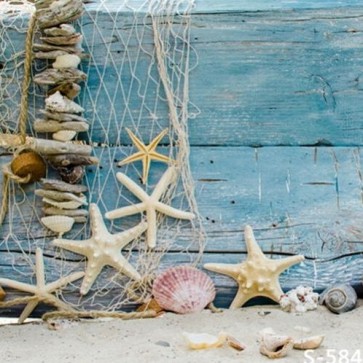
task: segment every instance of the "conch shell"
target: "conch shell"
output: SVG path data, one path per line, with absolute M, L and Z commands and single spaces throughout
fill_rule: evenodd
M 294 349 L 305 350 L 315 349 L 319 347 L 322 343 L 324 339 L 324 335 L 316 335 L 318 336 L 313 336 L 295 340 L 294 339 L 293 346 Z
M 292 350 L 294 342 L 292 337 L 288 336 L 281 335 L 277 335 L 273 330 L 269 329 L 264 329 L 260 334 L 260 353 L 272 359 L 280 358 L 285 356 Z

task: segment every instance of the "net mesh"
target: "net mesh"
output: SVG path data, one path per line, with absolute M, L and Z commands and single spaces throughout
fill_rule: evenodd
M 120 171 L 138 183 L 142 176 L 142 162 L 131 163 L 119 168 L 118 162 L 136 151 L 124 129 L 129 129 L 146 144 L 167 127 L 168 133 L 157 150 L 175 160 L 178 167 L 178 178 L 162 196 L 161 201 L 176 208 L 193 212 L 197 217 L 192 221 L 183 221 L 158 214 L 158 228 L 156 249 L 148 250 L 143 236 L 123 248 L 123 254 L 143 277 L 142 283 L 136 283 L 110 267 L 104 267 L 88 294 L 82 297 L 78 293 L 66 294 L 79 288 L 79 283 L 69 285 L 60 294 L 67 303 L 80 309 L 116 310 L 136 302 L 143 302 L 150 297 L 152 277 L 160 270 L 176 263 L 188 263 L 197 264 L 203 249 L 204 235 L 194 196 L 194 185 L 189 165 L 188 120 L 198 113 L 197 107 L 190 102 L 188 76 L 197 62 L 197 58 L 190 44 L 190 14 L 194 4 L 194 0 L 155 0 L 142 2 L 116 1 L 105 0 L 85 6 L 85 15 L 74 24 L 83 35 L 82 47 L 89 57 L 82 61 L 81 66 L 88 78 L 77 101 L 85 110 L 84 116 L 90 124 L 89 132 L 78 135 L 82 142 L 92 145 L 100 163 L 95 167 L 88 167 L 82 183 L 88 186 L 88 203 L 97 203 L 102 213 L 136 203 L 140 201 L 116 179 L 116 173 Z M 52 246 L 50 242 L 54 236 L 42 226 L 39 219 L 43 216 L 41 200 L 33 194 L 38 185 L 21 186 L 10 181 L 9 186 L 9 211 L 1 231 L 1 242 L 2 258 L 12 269 L 10 277 L 28 282 L 34 280 L 34 254 L 36 246 L 44 250 L 47 278 L 49 282 L 72 272 L 84 270 L 87 262 L 82 256 Z M 24 42 L 29 16 L 34 11 L 32 2 L 23 1 L 14 5 L 9 1 L 0 1 L 0 34 L 2 41 L 0 51 L 0 122 L 3 133 L 18 133 L 18 106 L 20 98 L 24 56 Z M 32 84 L 29 94 L 28 134 L 37 137 L 50 137 L 46 135 L 38 135 L 33 131 L 32 124 L 44 105 L 45 91 Z M 140 222 L 140 214 L 105 222 L 112 234 L 130 228 Z M 152 193 L 167 166 L 161 163 L 152 163 L 148 180 L 145 185 L 139 184 L 148 194 Z M 78 225 L 62 238 L 79 240 L 90 238 L 90 224 Z M 35 60 L 33 64 L 33 76 L 48 67 L 50 62 Z M 48 177 L 56 175 L 52 169 L 48 168 Z

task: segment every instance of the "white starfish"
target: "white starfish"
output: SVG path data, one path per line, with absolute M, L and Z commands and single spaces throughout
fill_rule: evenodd
M 53 242 L 54 245 L 79 254 L 86 256 L 88 260 L 85 277 L 79 292 L 83 295 L 87 294 L 103 267 L 107 265 L 112 266 L 120 272 L 135 280 L 140 280 L 141 276 L 127 260 L 121 255 L 121 249 L 144 232 L 147 227 L 147 223 L 143 222 L 132 228 L 123 232 L 115 234 L 110 234 L 106 226 L 100 211 L 97 205 L 93 203 L 90 206 L 90 214 L 92 237 L 86 240 L 78 240 L 56 239 Z
M 37 305 L 42 302 L 52 305 L 61 310 L 74 311 L 71 307 L 52 294 L 55 291 L 70 283 L 83 277 L 85 272 L 76 272 L 68 276 L 59 279 L 49 284 L 45 284 L 44 263 L 42 250 L 37 247 L 36 254 L 36 285 L 32 285 L 4 278 L 0 278 L 0 284 L 14 289 L 33 294 L 33 296 L 29 297 L 29 301 L 23 311 L 18 320 L 19 324 L 22 324 L 26 318 L 30 315 Z
M 156 211 L 177 219 L 192 219 L 196 216 L 192 213 L 179 210 L 159 201 L 161 197 L 176 176 L 176 167 L 170 166 L 160 179 L 153 192 L 150 196 L 138 185 L 124 174 L 120 172 L 116 174 L 117 179 L 139 199 L 142 201 L 140 203 L 117 209 L 110 211 L 105 214 L 106 218 L 111 219 L 121 218 L 122 217 L 145 212 L 148 225 L 147 234 L 147 243 L 150 248 L 154 248 L 156 244 L 157 221 L 156 216 Z

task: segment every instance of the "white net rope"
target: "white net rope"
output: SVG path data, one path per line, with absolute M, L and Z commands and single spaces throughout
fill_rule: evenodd
M 82 60 L 81 67 L 89 79 L 82 85 L 82 92 L 76 101 L 85 108 L 84 116 L 91 125 L 87 133 L 80 133 L 78 138 L 94 147 L 94 155 L 100 159 L 99 165 L 87 167 L 82 183 L 88 186 L 88 203 L 97 203 L 103 215 L 108 211 L 138 203 L 138 199 L 115 178 L 118 171 L 124 173 L 148 193 L 152 192 L 168 166 L 163 163 L 152 162 L 147 184 L 141 184 L 142 166 L 140 161 L 117 167 L 119 162 L 136 151 L 125 129 L 128 128 L 147 145 L 155 137 L 167 127 L 169 131 L 156 150 L 175 160 L 178 167 L 178 178 L 162 196 L 161 201 L 181 210 L 193 212 L 197 217 L 190 222 L 158 215 L 156 249 L 148 249 L 143 235 L 125 247 L 122 253 L 143 278 L 142 283 L 136 283 L 110 267 L 104 267 L 87 296 L 78 295 L 79 282 L 68 285 L 59 295 L 70 305 L 82 309 L 116 310 L 136 302 L 143 302 L 150 297 L 152 277 L 159 271 L 177 263 L 197 263 L 203 250 L 204 234 L 194 195 L 194 186 L 189 164 L 188 120 L 196 115 L 198 109 L 189 100 L 189 74 L 196 65 L 197 58 L 190 44 L 190 23 L 194 0 L 158 0 L 138 2 L 103 0 L 85 7 L 87 12 L 76 23 L 77 30 L 83 34 L 82 45 L 89 58 Z M 36 246 L 43 248 L 48 281 L 53 281 L 74 271 L 83 271 L 88 263 L 84 257 L 53 246 L 51 242 L 55 236 L 44 228 L 39 220 L 43 216 L 41 199 L 33 194 L 38 185 L 21 186 L 10 182 L 8 215 L 1 230 L 1 249 L 2 259 L 12 266 L 12 271 L 4 269 L 1 275 L 12 273 L 11 278 L 34 283 L 34 254 Z M 2 41 L 0 52 L 0 80 L 1 84 L 0 99 L 2 133 L 17 132 L 18 106 L 21 91 L 23 52 L 20 45 L 26 36 L 19 36 L 27 31 L 28 18 L 26 14 L 32 12 L 32 4 L 23 0 L 24 6 L 18 5 L 11 7 L 10 1 L 0 1 L 0 33 Z M 32 124 L 39 115 L 39 109 L 44 108 L 45 91 L 38 86 L 32 85 L 29 95 L 29 134 L 39 137 L 50 137 L 44 134 L 36 135 L 32 130 Z M 112 234 L 134 227 L 141 219 L 140 213 L 132 216 L 104 222 Z M 79 224 L 62 238 L 80 240 L 89 238 L 91 234 L 90 224 Z M 33 64 L 33 76 L 49 66 L 50 62 L 35 60 Z M 52 169 L 48 168 L 49 177 L 60 178 Z

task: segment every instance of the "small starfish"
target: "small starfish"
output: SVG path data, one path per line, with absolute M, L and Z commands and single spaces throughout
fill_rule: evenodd
M 136 161 L 141 160 L 143 165 L 143 172 L 142 181 L 144 185 L 147 182 L 151 161 L 157 161 L 169 163 L 173 160 L 166 156 L 155 151 L 156 148 L 163 137 L 168 133 L 168 129 L 165 129 L 150 142 L 147 146 L 139 139 L 127 128 L 126 129 L 127 133 L 136 147 L 139 151 L 131 155 L 118 163 L 118 166 L 122 166 L 128 163 Z
M 44 263 L 42 250 L 38 247 L 36 250 L 36 285 L 32 285 L 8 279 L 4 278 L 0 278 L 0 285 L 4 285 L 11 288 L 33 294 L 33 296 L 29 297 L 29 301 L 23 311 L 18 320 L 19 324 L 22 324 L 26 318 L 30 315 L 37 305 L 42 302 L 52 305 L 61 310 L 74 311 L 71 307 L 51 293 L 70 283 L 83 277 L 85 272 L 77 272 L 57 280 L 49 284 L 45 284 Z
M 283 293 L 278 280 L 280 274 L 285 270 L 293 265 L 298 263 L 304 260 L 304 256 L 300 255 L 292 256 L 287 258 L 275 260 L 267 258 L 263 253 L 256 241 L 251 227 L 247 225 L 245 229 L 245 237 L 248 255 L 246 261 L 239 264 L 227 264 L 209 263 L 204 265 L 204 268 L 209 270 L 229 276 L 236 280 L 238 284 L 238 290 L 236 296 L 231 304 L 230 308 L 235 309 L 241 307 L 250 299 L 257 296 L 264 296 L 278 302 Z
M 132 228 L 123 232 L 115 234 L 111 234 L 106 227 L 100 211 L 97 205 L 93 203 L 90 206 L 90 214 L 92 237 L 86 240 L 78 240 L 56 239 L 53 241 L 53 245 L 86 256 L 88 260 L 85 277 L 79 292 L 83 295 L 87 294 L 97 277 L 100 273 L 104 266 L 108 265 L 113 267 L 122 273 L 135 280 L 140 280 L 141 276 L 127 260 L 123 256 L 120 251 L 124 247 L 143 233 L 147 227 L 147 223 L 143 222 Z
M 161 197 L 176 176 L 176 167 L 170 166 L 160 179 L 153 192 L 150 196 L 138 185 L 124 174 L 120 172 L 116 174 L 117 179 L 139 199 L 143 202 L 136 204 L 110 211 L 105 214 L 106 218 L 110 219 L 114 219 L 139 213 L 146 212 L 146 219 L 148 224 L 147 235 L 147 243 L 150 248 L 154 248 L 156 245 L 156 240 L 157 224 L 156 211 L 157 211 L 171 217 L 179 219 L 192 219 L 196 216 L 192 213 L 179 210 L 159 201 Z

